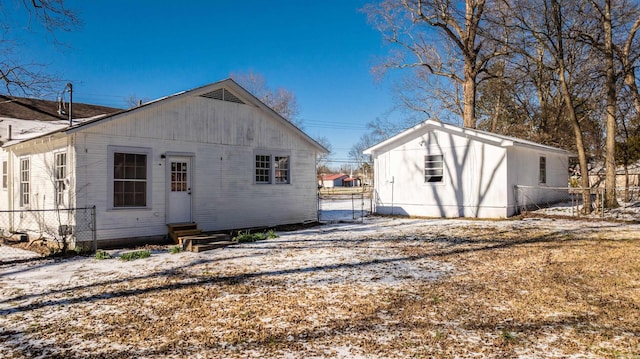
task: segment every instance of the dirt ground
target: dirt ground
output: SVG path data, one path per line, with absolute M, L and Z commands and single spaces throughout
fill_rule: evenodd
M 90 256 L 55 260 L 37 258 L 0 245 L 0 358 L 120 358 L 124 357 L 225 358 L 619 358 L 640 358 L 640 225 L 609 222 L 533 219 L 496 221 L 400 219 L 372 217 L 361 223 L 328 225 L 281 233 L 279 238 L 200 253 L 170 253 L 167 248 L 154 250 L 149 258 L 126 262 L 118 259 L 119 251 L 112 251 L 113 259 L 98 260 Z

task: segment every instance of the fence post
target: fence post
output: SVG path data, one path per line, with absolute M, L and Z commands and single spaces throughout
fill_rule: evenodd
M 317 218 L 318 223 L 320 220 L 321 200 L 321 194 L 319 189 L 317 192 L 317 203 L 316 201 L 317 207 L 317 213 L 316 211 Z
M 604 206 L 605 196 L 605 188 L 601 189 L 601 218 L 604 218 L 604 212 L 605 204 Z
M 97 252 L 97 238 L 96 217 L 96 207 L 95 205 L 91 207 L 91 211 L 92 229 L 92 240 L 93 238 L 92 244 L 92 248 L 93 252 Z
M 354 220 L 356 219 L 355 212 L 354 195 L 354 193 L 351 194 L 352 204 L 352 219 Z

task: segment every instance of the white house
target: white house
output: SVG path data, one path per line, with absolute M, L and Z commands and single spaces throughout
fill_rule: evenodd
M 564 150 L 515 138 L 428 120 L 364 151 L 373 157 L 374 163 L 375 212 L 382 214 L 395 214 L 431 217 L 459 217 L 502 218 L 514 215 L 517 211 L 516 196 L 514 186 L 533 186 L 538 189 L 528 201 L 550 202 L 566 196 L 567 191 L 550 190 L 552 187 L 568 187 L 568 162 L 570 153 Z
M 317 220 L 315 159 L 317 154 L 327 152 L 325 148 L 264 104 L 232 80 L 229 79 L 159 99 L 131 109 L 75 121 L 71 125 L 58 123 L 55 130 L 42 129 L 42 133 L 27 138 L 13 137 L 2 145 L 3 178 L 8 183 L 0 194 L 8 210 L 85 207 L 96 206 L 95 231 L 99 247 L 136 240 L 150 240 L 167 236 L 167 224 L 192 222 L 207 231 L 273 226 Z M 6 225 L 13 231 L 29 231 L 29 225 L 14 215 Z

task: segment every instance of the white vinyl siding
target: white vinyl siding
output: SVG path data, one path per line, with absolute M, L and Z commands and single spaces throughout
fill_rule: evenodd
M 79 206 L 97 206 L 96 222 L 98 239 L 124 238 L 166 235 L 168 196 L 171 192 L 171 176 L 169 156 L 188 153 L 193 159 L 191 171 L 192 207 L 192 219 L 204 231 L 209 231 L 267 226 L 317 220 L 315 157 L 317 149 L 285 123 L 276 120 L 272 114 L 253 106 L 199 97 L 182 97 L 178 96 L 84 128 L 75 133 L 73 157 L 75 185 L 78 189 L 74 201 Z M 112 152 L 147 153 L 147 207 L 113 207 L 113 163 L 108 163 Z M 256 155 L 265 155 L 270 157 L 270 184 L 257 184 L 255 170 Z M 273 156 L 288 157 L 288 185 L 275 185 Z
M 8 185 L 8 163 L 7 161 L 3 161 L 2 164 L 2 187 L 3 189 L 7 189 Z

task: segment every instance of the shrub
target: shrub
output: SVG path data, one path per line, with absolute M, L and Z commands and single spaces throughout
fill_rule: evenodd
M 120 259 L 124 261 L 129 261 L 144 258 L 149 258 L 151 254 L 149 250 L 139 250 L 141 251 L 136 251 L 132 252 L 124 253 L 120 256 Z
M 183 248 L 180 246 L 174 246 L 170 248 L 169 251 L 171 254 L 175 254 L 178 253 L 183 252 Z
M 238 232 L 238 235 L 233 238 L 232 240 L 240 243 L 247 242 L 254 242 L 262 240 L 277 238 L 279 236 L 272 230 L 270 230 L 266 233 L 263 232 L 259 233 L 251 233 L 248 231 L 243 232 L 243 231 Z
M 517 338 L 516 334 L 505 329 L 503 329 L 501 334 L 502 338 L 506 341 L 515 341 Z
M 112 257 L 109 253 L 103 250 L 97 250 L 95 254 L 95 259 L 102 260 L 107 259 L 111 259 Z

